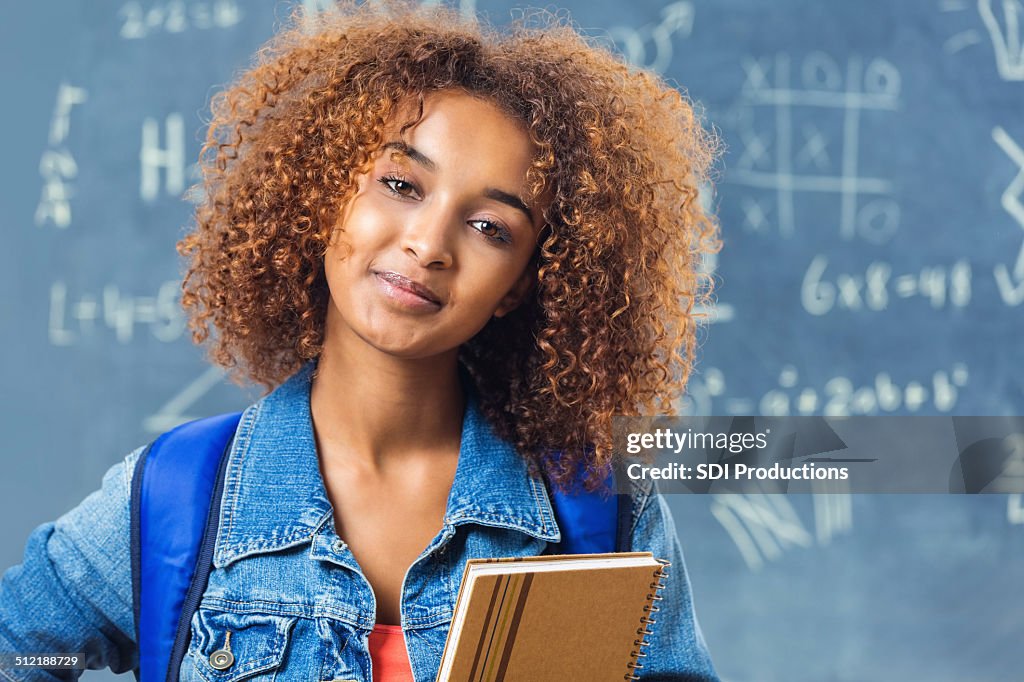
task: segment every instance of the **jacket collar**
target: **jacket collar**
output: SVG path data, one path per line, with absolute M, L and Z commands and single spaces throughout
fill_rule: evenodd
M 306 543 L 331 519 L 332 510 L 319 469 L 309 403 L 310 388 L 315 362 L 310 362 L 283 384 L 243 413 L 230 451 L 221 506 L 220 524 L 213 564 L 221 568 L 246 555 L 276 551 Z M 559 542 L 560 535 L 544 483 L 530 474 L 526 463 L 510 444 L 497 437 L 481 412 L 470 381 L 464 381 L 466 400 L 458 463 L 444 518 L 447 527 L 473 523 L 516 530 L 548 542 Z

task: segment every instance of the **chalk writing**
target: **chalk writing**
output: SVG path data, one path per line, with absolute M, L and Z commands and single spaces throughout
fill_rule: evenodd
M 460 13 L 463 17 L 470 18 L 474 17 L 476 12 L 476 0 L 459 0 L 453 4 L 458 6 Z M 423 6 L 436 6 L 442 4 L 442 0 L 423 0 L 420 4 Z M 311 1 L 315 2 L 318 0 L 313 0 Z
M 695 11 L 693 3 L 687 0 L 670 3 L 663 7 L 660 21 L 635 28 L 623 25 L 617 25 L 610 28 L 608 34 L 630 63 L 662 74 L 670 65 L 674 53 L 673 42 L 676 36 L 684 38 L 692 34 Z M 649 54 L 653 46 L 653 57 Z
M 714 496 L 709 509 L 729 535 L 740 552 L 749 569 L 756 571 L 767 561 L 779 559 L 784 550 L 793 546 L 806 548 L 812 546 L 813 541 L 791 504 L 785 496 L 772 494 L 723 494 Z
M 198 418 L 185 412 L 191 407 L 202 397 L 223 380 L 225 374 L 219 367 L 209 367 L 197 378 L 192 381 L 163 405 L 153 414 L 146 417 L 143 421 L 143 429 L 150 433 L 161 433 L 183 423 Z
M 989 38 L 992 46 L 998 75 L 1005 81 L 1024 81 L 1024 46 L 1021 39 L 1021 21 L 1024 16 L 1024 3 L 1020 0 L 976 0 L 975 4 L 983 27 Z M 982 31 L 972 27 L 954 34 L 943 43 L 943 50 L 948 54 L 952 55 L 983 41 Z M 965 0 L 941 0 L 939 7 L 941 12 L 957 12 L 970 9 L 970 4 Z
M 913 379 L 901 385 L 895 382 L 888 372 L 877 372 L 870 385 L 856 386 L 850 378 L 841 375 L 828 378 L 821 389 L 811 386 L 800 386 L 797 368 L 791 365 L 783 365 L 778 378 L 778 388 L 770 390 L 763 395 L 758 404 L 760 414 L 767 416 L 812 415 L 837 416 L 870 415 L 902 409 L 911 413 L 919 411 L 931 400 L 931 407 L 940 412 L 950 412 L 956 405 L 960 388 L 967 386 L 969 375 L 966 365 L 957 362 L 950 371 L 936 370 L 930 378 L 930 388 Z
M 1024 495 L 1018 494 L 1010 494 L 1007 500 L 1007 519 L 1010 524 L 1016 525 L 1020 525 L 1024 524 Z
M 812 484 L 815 527 L 815 534 L 817 546 L 827 546 L 836 535 L 849 532 L 852 528 L 852 500 L 849 482 L 836 480 L 826 481 L 813 480 Z
M 836 535 L 849 532 L 852 528 L 852 499 L 847 488 L 824 485 L 814 485 L 814 518 L 816 535 L 812 538 L 789 500 L 783 495 L 765 493 L 713 495 L 709 510 L 729 535 L 750 571 L 758 571 L 767 561 L 779 560 L 787 549 L 828 545 Z
M 995 0 L 978 0 L 978 10 L 983 23 L 991 38 L 996 60 L 997 70 L 1001 78 L 1007 81 L 1024 81 L 1024 46 L 1021 41 L 1021 20 L 1024 15 L 1024 4 L 1019 0 L 999 0 L 998 5 L 1001 12 L 994 8 Z
M 166 193 L 176 197 L 183 193 L 185 186 L 186 167 L 185 146 L 185 133 L 183 117 L 177 113 L 167 114 L 165 121 L 165 146 L 160 147 L 160 134 L 158 120 L 149 117 L 145 118 L 142 127 L 140 158 L 140 197 L 147 202 L 154 202 L 160 194 L 160 171 L 164 169 Z
M 41 157 L 39 171 L 43 181 L 40 199 L 35 212 L 34 221 L 38 227 L 50 223 L 59 228 L 68 228 L 72 223 L 71 201 L 73 189 L 69 182 L 77 176 L 78 167 L 69 150 L 63 146 L 70 133 L 71 111 L 74 106 L 87 101 L 87 92 L 82 88 L 62 83 L 58 88 L 57 101 L 52 115 L 48 139 L 48 147 Z
M 335 5 L 335 0 L 302 0 L 301 4 L 305 16 L 310 16 L 334 9 Z
M 943 49 L 947 54 L 954 54 L 970 46 L 981 42 L 982 37 L 979 31 L 972 28 L 953 35 L 944 42 Z M 940 0 L 939 7 L 941 12 L 954 12 L 966 10 L 969 6 L 967 0 Z
M 970 29 L 957 34 L 947 39 L 943 44 L 943 50 L 948 54 L 954 54 L 970 46 L 981 42 L 982 38 L 980 33 L 976 30 Z
M 981 492 L 1002 493 L 1021 490 L 1024 483 L 1024 434 L 1014 433 L 1003 438 L 1003 447 L 1007 454 L 1002 470 L 990 483 L 983 488 Z
M 819 254 L 813 258 L 806 271 L 801 288 L 801 304 L 810 315 L 821 316 L 840 308 L 852 311 L 880 311 L 886 309 L 893 297 L 905 299 L 916 296 L 925 299 L 935 310 L 946 307 L 961 308 L 967 306 L 971 298 L 971 265 L 962 259 L 949 266 L 925 266 L 920 271 L 893 276 L 891 264 L 875 260 L 866 267 L 864 274 L 839 274 L 827 279 L 828 258 Z
M 118 342 L 124 344 L 130 343 L 134 337 L 136 325 L 148 325 L 155 338 L 163 342 L 172 342 L 181 337 L 185 322 L 178 303 L 179 283 L 176 279 L 163 282 L 155 296 L 131 296 L 123 294 L 117 285 L 107 284 L 100 293 L 83 293 L 72 300 L 69 296 L 67 284 L 60 279 L 50 286 L 49 328 L 48 332 L 50 343 L 56 346 L 69 346 L 105 327 L 113 331 Z
M 742 61 L 745 78 L 738 109 L 739 135 L 744 146 L 736 164 L 725 176 L 726 182 L 774 192 L 776 228 L 782 236 L 793 237 L 797 225 L 795 198 L 800 193 L 832 193 L 839 198 L 839 234 L 845 241 L 858 237 L 877 245 L 890 240 L 899 227 L 900 210 L 892 196 L 892 183 L 883 178 L 865 176 L 859 170 L 859 137 L 861 114 L 865 111 L 891 111 L 900 108 L 901 75 L 894 65 L 879 57 L 864 64 L 861 57 L 850 56 L 844 74 L 839 62 L 822 52 L 811 52 L 799 63 L 800 85 L 791 87 L 792 67 L 789 54 L 779 53 L 773 59 L 749 57 Z M 798 130 L 793 121 L 794 113 L 815 110 L 833 110 L 841 117 L 842 136 L 838 172 L 825 172 L 832 164 L 828 140 L 817 124 L 802 124 Z M 770 226 L 766 195 L 741 200 L 747 229 L 761 232 Z M 754 121 L 767 106 L 774 110 L 774 127 L 759 127 Z M 798 131 L 801 139 L 793 139 Z
M 929 406 L 940 412 L 951 412 L 957 404 L 960 390 L 968 385 L 969 371 L 965 363 L 954 363 L 949 370 L 938 369 L 923 383 L 914 379 L 898 382 L 886 371 L 877 372 L 867 385 L 857 386 L 848 376 L 836 375 L 825 380 L 823 386 L 801 385 L 797 368 L 790 364 L 783 364 L 777 376 L 777 387 L 767 391 L 757 399 L 740 396 L 727 396 L 726 376 L 721 369 L 711 366 L 704 367 L 700 373 L 691 377 L 686 387 L 686 393 L 674 407 L 679 415 L 704 416 L 715 414 L 781 416 L 797 415 L 804 416 L 822 415 L 829 416 L 867 415 L 899 411 L 915 413 Z
M 201 30 L 230 28 L 240 23 L 243 15 L 236 0 L 215 0 L 204 2 L 177 0 L 170 1 L 152 3 L 145 7 L 141 2 L 133 1 L 124 3 L 119 10 L 118 15 L 122 21 L 119 33 L 121 38 L 129 40 L 143 39 L 157 32 L 180 33 L 192 28 Z
M 1019 227 L 1024 231 L 1024 203 L 1020 200 L 1024 193 L 1024 151 L 1006 132 L 1003 128 L 997 126 L 992 133 L 993 139 L 1018 166 L 1018 172 L 1001 196 L 1002 207 L 1017 222 Z M 995 265 L 994 275 L 1002 301 L 1008 306 L 1017 306 L 1024 302 L 1024 238 L 1021 244 L 1012 272 L 1003 264 Z

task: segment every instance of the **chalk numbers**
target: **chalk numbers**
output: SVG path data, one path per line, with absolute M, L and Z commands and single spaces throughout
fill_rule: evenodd
M 179 303 L 179 284 L 177 280 L 168 280 L 161 284 L 155 296 L 142 296 L 126 295 L 116 284 L 108 284 L 99 292 L 85 292 L 77 294 L 70 292 L 66 282 L 59 280 L 50 285 L 49 340 L 53 346 L 71 346 L 105 328 L 113 332 L 117 341 L 123 345 L 134 341 L 136 326 L 147 326 L 158 341 L 169 343 L 179 340 L 184 330 L 185 322 Z
M 242 15 L 236 0 L 213 0 L 209 2 L 186 2 L 182 0 L 173 0 L 168 2 L 157 2 L 144 7 L 142 2 L 128 2 L 122 5 L 118 13 L 121 20 L 120 37 L 124 39 L 143 39 L 156 32 L 180 33 L 192 28 L 201 30 L 223 28 L 228 28 L 240 23 Z
M 879 311 L 886 309 L 892 299 L 916 298 L 926 300 L 934 309 L 966 307 L 971 300 L 972 274 L 970 263 L 962 258 L 949 266 L 941 265 L 923 267 L 918 271 L 894 274 L 891 264 L 876 260 L 866 267 L 864 273 L 828 273 L 828 257 L 819 254 L 813 258 L 807 269 L 801 288 L 801 304 L 810 315 L 821 316 L 837 309 Z
M 955 407 L 960 389 L 967 385 L 969 374 L 966 365 L 957 362 L 950 370 L 938 370 L 925 382 L 913 380 L 898 384 L 887 372 L 878 372 L 870 384 L 858 386 L 848 377 L 836 376 L 829 379 L 820 390 L 811 386 L 800 386 L 798 373 L 795 367 L 788 365 L 781 370 L 778 381 L 779 387 L 765 393 L 759 403 L 759 413 L 768 416 L 809 415 L 821 414 L 827 416 L 873 415 L 902 409 L 912 414 L 928 407 L 939 412 L 949 412 Z

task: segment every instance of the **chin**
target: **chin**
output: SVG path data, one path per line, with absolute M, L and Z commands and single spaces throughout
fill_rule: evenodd
M 378 335 L 369 335 L 364 340 L 378 351 L 400 359 L 417 360 L 430 358 L 445 354 L 452 349 L 439 348 L 426 340 L 413 337 L 402 337 L 392 334 L 382 334 Z

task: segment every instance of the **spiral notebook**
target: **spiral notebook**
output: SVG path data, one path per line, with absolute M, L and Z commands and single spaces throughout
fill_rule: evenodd
M 610 681 L 634 679 L 655 621 L 655 616 L 668 565 L 648 552 L 551 556 L 469 560 L 465 569 L 437 680 L 439 682 L 563 682 L 567 680 Z

